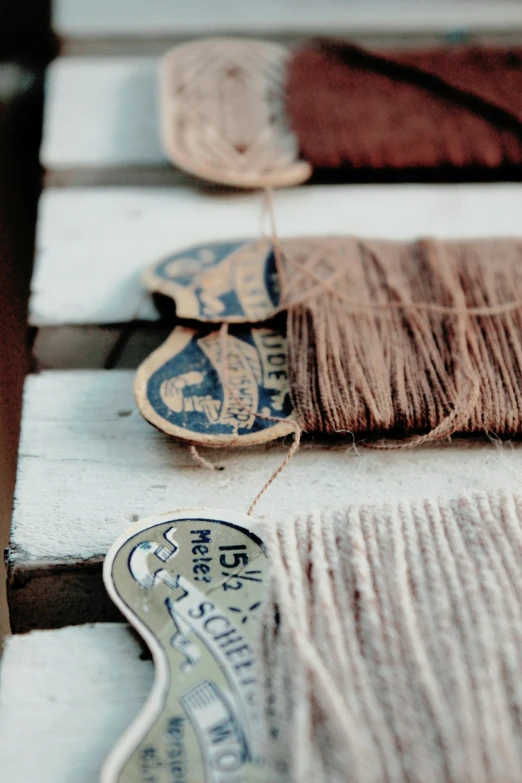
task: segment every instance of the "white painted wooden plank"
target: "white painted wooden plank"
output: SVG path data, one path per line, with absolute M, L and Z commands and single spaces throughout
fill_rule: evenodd
M 254 449 L 203 450 L 203 454 L 223 469 L 212 473 L 194 464 L 187 448 L 159 433 L 146 423 L 137 412 L 132 393 L 133 372 L 51 371 L 27 378 L 25 404 L 9 562 L 11 566 L 90 559 L 104 553 L 122 530 L 140 517 L 190 505 L 221 507 L 244 511 L 285 454 L 285 447 L 280 443 Z M 463 443 L 395 452 L 355 451 L 345 446 L 304 444 L 287 468 L 262 499 L 256 513 L 264 515 L 318 506 L 337 506 L 360 502 L 419 498 L 424 496 L 500 487 L 519 488 L 522 471 L 522 444 L 508 444 L 502 447 L 489 442 Z
M 161 148 L 158 128 L 157 83 L 156 73 L 158 62 L 156 57 L 63 57 L 54 61 L 47 70 L 46 93 L 41 161 L 47 169 L 61 171 L 112 168 L 159 166 L 171 168 Z M 522 19 L 522 4 L 519 12 Z
M 30 306 L 30 324 L 41 327 L 68 324 L 95 324 L 126 322 L 137 316 L 155 320 L 156 312 L 149 299 L 144 300 L 140 274 L 146 266 L 191 244 L 240 237 L 259 237 L 262 226 L 263 198 L 261 194 L 217 194 L 179 187 L 175 188 L 151 188 L 52 189 L 44 192 L 40 204 L 37 243 L 37 260 L 33 279 Z M 313 186 L 274 192 L 274 205 L 278 233 L 282 236 L 309 234 L 348 233 L 394 239 L 411 239 L 424 235 L 434 235 L 444 238 L 519 235 L 522 210 L 522 186 L 517 184 L 489 184 L 485 185 Z
M 522 9 L 519 2 L 506 0 L 469 2 L 469 0 L 410 1 L 398 0 L 297 0 L 264 0 L 258 4 L 239 0 L 200 0 L 190 3 L 185 0 L 89 0 L 54 0 L 53 26 L 58 35 L 63 37 L 174 36 L 207 34 L 210 30 L 214 34 L 233 31 L 251 34 L 287 32 L 309 34 L 403 31 L 443 31 L 459 28 L 474 30 L 503 30 L 522 25 Z
M 58 168 L 100 166 L 150 165 L 166 163 L 161 150 L 157 125 L 156 77 L 157 58 L 83 58 L 63 57 L 54 61 L 49 67 L 46 80 L 46 96 L 41 160 L 45 166 Z
M 140 660 L 141 644 L 125 624 L 108 624 L 96 626 L 83 626 L 52 631 L 37 631 L 30 634 L 10 637 L 7 641 L 0 672 L 0 752 L 2 781 L 12 783 L 97 783 L 102 763 L 119 737 L 138 712 L 152 687 L 153 667 L 151 660 Z

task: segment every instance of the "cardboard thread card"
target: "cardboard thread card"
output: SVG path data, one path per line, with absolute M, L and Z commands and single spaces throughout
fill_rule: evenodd
M 263 764 L 264 727 L 260 712 L 255 644 L 259 612 L 264 598 L 268 561 L 263 544 L 255 531 L 255 521 L 240 513 L 202 509 L 185 509 L 140 521 L 113 544 L 104 562 L 104 581 L 111 598 L 144 639 L 152 653 L 156 669 L 154 687 L 142 711 L 118 743 L 102 769 L 101 783 L 171 783 L 174 779 L 190 783 L 221 783 L 225 781 L 268 782 Z
M 152 293 L 159 293 L 173 299 L 176 306 L 176 313 L 179 318 L 214 323 L 251 323 L 268 320 L 274 316 L 279 305 L 280 289 L 272 243 L 267 240 L 250 241 L 238 240 L 190 247 L 163 260 L 147 269 L 143 275 L 143 283 Z
M 160 70 L 160 118 L 163 146 L 168 157 L 179 168 L 208 181 L 242 188 L 283 187 L 300 184 L 308 179 L 312 172 L 311 166 L 299 157 L 297 141 L 288 124 L 283 95 L 289 49 L 277 44 L 248 39 L 210 38 L 176 46 L 163 57 Z
M 138 369 L 135 381 L 135 394 L 140 413 L 152 424 L 165 433 L 190 442 L 207 446 L 250 445 L 267 442 L 295 431 L 289 391 L 285 337 L 273 328 L 249 328 L 237 327 L 224 337 L 219 331 L 199 332 L 182 327 L 176 327 L 165 343 L 148 357 Z

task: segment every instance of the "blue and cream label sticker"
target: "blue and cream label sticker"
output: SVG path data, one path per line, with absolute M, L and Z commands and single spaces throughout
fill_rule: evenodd
M 255 242 L 239 241 L 222 242 L 193 247 L 170 257 L 146 270 L 143 279 L 150 291 L 171 297 L 176 302 L 176 311 L 179 318 L 219 323 L 256 322 L 268 320 L 275 315 L 279 304 L 280 294 L 275 257 L 271 243 L 265 240 Z
M 102 783 L 269 783 L 263 763 L 264 727 L 261 715 L 255 645 L 257 620 L 264 596 L 268 562 L 262 542 L 254 531 L 255 521 L 239 513 L 188 509 L 141 521 L 112 545 L 104 564 L 104 582 L 113 601 L 143 637 L 151 649 L 156 667 L 155 684 L 144 709 L 108 758 L 102 773 Z
M 237 328 L 222 336 L 219 331 L 201 333 L 178 326 L 165 343 L 143 362 L 136 374 L 135 393 L 139 410 L 148 421 L 166 433 L 185 440 L 210 446 L 243 445 L 266 442 L 285 435 L 294 431 L 287 370 L 286 339 L 279 331 L 267 328 Z

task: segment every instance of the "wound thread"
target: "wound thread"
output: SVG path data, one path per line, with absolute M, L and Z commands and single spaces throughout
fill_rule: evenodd
M 346 431 L 359 435 L 409 438 L 407 445 L 447 438 L 454 433 L 491 434 L 507 437 L 522 433 L 522 240 L 442 241 L 428 239 L 412 243 L 374 241 L 348 237 L 333 237 L 320 239 L 284 240 L 278 243 L 278 265 L 284 296 L 281 306 L 287 310 L 288 359 L 292 400 L 300 427 L 306 432 L 328 435 Z
M 277 779 L 287 783 L 312 780 L 324 783 L 502 783 L 521 781 L 522 751 L 522 498 L 505 493 L 480 494 L 444 501 L 430 501 L 318 511 L 267 523 L 263 532 L 272 564 L 268 598 L 262 615 L 261 651 L 264 715 L 270 730 L 266 753 Z

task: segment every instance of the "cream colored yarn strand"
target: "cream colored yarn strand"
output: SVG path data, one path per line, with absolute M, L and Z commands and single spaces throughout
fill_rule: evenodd
M 458 783 L 512 783 L 522 780 L 522 498 L 501 494 L 464 496 L 455 500 L 319 511 L 267 524 L 263 532 L 272 561 L 270 596 L 263 615 L 262 653 L 266 716 L 272 731 L 267 751 L 275 779 L 297 783 Z

